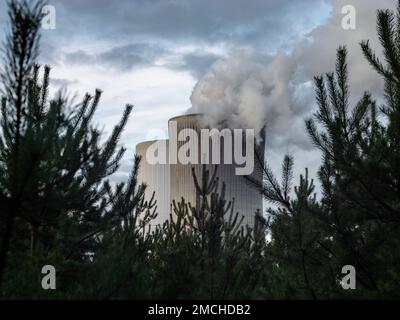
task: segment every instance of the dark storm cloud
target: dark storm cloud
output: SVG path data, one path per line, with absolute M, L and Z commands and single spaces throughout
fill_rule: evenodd
M 193 52 L 194 53 L 183 54 L 178 63 L 172 63 L 165 65 L 171 69 L 182 70 L 186 70 L 190 72 L 194 78 L 198 79 L 207 72 L 210 68 L 212 64 L 222 57 L 219 55 L 211 53 Z
M 110 50 L 99 55 L 99 59 L 103 62 L 115 65 L 123 69 L 130 68 L 136 65 L 149 65 L 153 64 L 156 58 L 166 53 L 167 50 L 158 46 L 150 44 L 142 43 L 137 43 L 128 45 L 116 47 Z
M 51 4 L 55 6 L 59 15 L 59 29 L 65 29 L 65 36 L 75 34 L 66 30 L 73 30 L 84 33 L 88 32 L 100 38 L 119 38 L 126 39 L 146 37 L 185 42 L 191 40 L 211 42 L 229 42 L 237 44 L 244 43 L 272 44 L 281 38 L 294 26 L 298 29 L 312 28 L 315 14 L 328 1 L 320 0 L 300 0 L 296 1 L 268 0 L 254 0 L 250 1 L 238 0 L 204 0 L 200 1 L 178 0 L 126 0 L 112 1 L 102 0 L 90 1 L 72 0 L 66 1 L 52 0 Z
M 44 30 L 43 35 L 41 61 L 55 65 L 59 63 L 63 55 L 68 61 L 75 64 L 103 64 L 108 67 L 112 66 L 121 69 L 129 69 L 136 66 L 144 66 L 153 64 L 155 60 L 166 54 L 169 48 L 194 44 L 199 47 L 206 47 L 212 45 L 221 45 L 228 49 L 243 46 L 257 47 L 266 50 L 274 50 L 278 47 L 287 47 L 301 39 L 304 30 L 311 30 L 317 20 L 324 20 L 317 15 L 322 7 L 327 7 L 328 0 L 302 0 L 298 1 L 280 0 L 221 0 L 217 1 L 211 0 L 194 1 L 186 0 L 124 0 L 114 1 L 98 0 L 94 1 L 70 0 L 49 0 L 49 4 L 55 6 L 57 17 L 57 30 Z M 207 52 L 190 52 L 181 56 L 180 61 L 167 62 L 165 66 L 177 70 L 187 70 L 197 79 L 219 57 Z M 88 43 L 98 41 L 106 43 L 110 46 L 105 52 L 90 52 L 85 49 L 79 48 L 65 55 L 64 48 L 79 43 Z M 5 5 L 1 1 L 0 8 Z
M 122 46 L 117 46 L 111 49 L 101 53 L 93 54 L 80 50 L 66 54 L 64 57 L 65 63 L 90 65 L 91 64 L 98 64 L 116 68 L 122 70 L 128 70 L 136 66 L 146 66 L 154 64 L 156 58 L 161 56 L 167 52 L 167 50 L 157 46 L 145 43 L 136 43 Z
M 180 71 L 188 71 L 192 74 L 194 78 L 199 78 L 209 69 L 214 62 L 221 58 L 221 56 L 213 53 L 201 52 L 194 52 L 179 54 L 174 53 L 172 50 L 152 44 L 139 43 L 122 46 L 118 46 L 107 51 L 97 54 L 91 54 L 81 50 L 75 51 L 64 55 L 64 61 L 66 64 L 101 65 L 116 68 L 120 71 L 128 71 L 135 67 L 150 67 L 155 65 L 157 59 L 164 58 L 168 60 L 162 64 L 163 67 Z M 169 61 L 170 57 L 174 57 L 173 61 Z

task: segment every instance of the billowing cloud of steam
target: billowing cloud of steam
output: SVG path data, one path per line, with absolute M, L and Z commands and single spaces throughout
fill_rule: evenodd
M 265 126 L 268 132 L 279 133 L 281 136 L 293 126 L 293 119 L 304 112 L 304 107 L 311 97 L 307 95 L 302 95 L 298 88 L 310 86 L 308 82 L 297 78 L 295 61 L 291 56 L 281 53 L 273 57 L 261 56 L 250 50 L 240 50 L 235 52 L 227 59 L 217 61 L 198 83 L 195 87 L 191 97 L 192 107 L 189 112 L 205 114 L 205 122 L 213 127 L 248 128 L 254 128 L 258 135 Z
M 213 127 L 254 128 L 258 134 L 266 124 L 267 143 L 272 147 L 280 148 L 290 145 L 306 150 L 312 147 L 304 129 L 304 119 L 315 110 L 313 83 L 313 76 L 334 70 L 335 52 L 339 45 L 346 45 L 349 53 L 348 59 L 351 90 L 355 100 L 366 90 L 379 95 L 382 91 L 382 82 L 362 56 L 359 44 L 362 40 L 370 39 L 370 44 L 380 53 L 380 49 L 375 27 L 376 10 L 382 8 L 394 8 L 396 1 L 386 0 L 378 2 L 373 0 L 353 0 L 351 4 L 356 8 L 357 29 L 349 31 L 342 28 L 341 21 L 343 17 L 341 10 L 349 1 L 333 0 L 332 15 L 327 23 L 314 29 L 309 35 L 309 39 L 298 46 L 290 53 L 278 53 L 273 56 L 262 55 L 249 50 L 236 50 L 227 58 L 215 62 L 210 69 L 199 81 L 193 91 L 191 98 L 192 108 L 187 112 L 196 113 L 204 113 L 206 121 Z

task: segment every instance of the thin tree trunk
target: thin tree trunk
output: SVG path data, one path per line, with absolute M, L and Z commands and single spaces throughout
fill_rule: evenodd
M 315 293 L 314 289 L 313 289 L 309 279 L 307 270 L 306 266 L 305 255 L 305 250 L 303 247 L 303 238 L 302 213 L 302 209 L 301 207 L 298 211 L 297 219 L 299 236 L 300 248 L 301 257 L 301 261 L 304 279 L 307 287 L 311 295 L 314 300 L 317 300 L 317 297 Z
M 309 280 L 307 271 L 306 267 L 304 251 L 302 250 L 301 254 L 302 266 L 304 278 L 307 286 L 313 299 L 316 300 L 317 300 L 317 297 L 313 289 Z
M 4 235 L 2 241 L 0 253 L 0 287 L 1 289 L 7 259 L 7 255 L 9 250 L 15 219 L 16 213 L 16 205 L 14 204 L 8 213 Z
M 33 224 L 31 226 L 31 244 L 30 248 L 31 250 L 31 254 L 33 257 L 35 250 L 37 241 L 38 227 L 37 225 Z

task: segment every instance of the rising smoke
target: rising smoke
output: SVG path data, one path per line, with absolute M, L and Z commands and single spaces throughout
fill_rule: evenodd
M 254 128 L 257 135 L 261 133 L 263 128 L 266 127 L 267 132 L 273 132 L 282 134 L 293 126 L 293 119 L 300 113 L 304 111 L 305 102 L 310 100 L 310 95 L 305 95 L 297 89 L 310 86 L 309 84 L 296 76 L 296 66 L 295 61 L 291 56 L 284 53 L 279 53 L 273 57 L 260 55 L 250 50 L 237 50 L 228 59 L 220 60 L 213 64 L 211 68 L 196 85 L 191 97 L 192 107 L 188 112 L 205 114 L 205 121 L 213 127 L 248 128 Z
M 289 53 L 279 52 L 273 56 L 257 53 L 251 50 L 236 50 L 230 54 L 228 58 L 216 61 L 209 70 L 199 81 L 194 88 L 191 98 L 192 107 L 188 112 L 205 114 L 205 121 L 213 127 L 254 128 L 258 135 L 266 125 L 266 141 L 272 147 L 280 147 L 290 145 L 306 150 L 310 149 L 311 145 L 304 129 L 304 119 L 312 114 L 315 109 L 315 103 L 313 87 L 313 77 L 334 70 L 335 52 L 339 45 L 346 45 L 349 51 L 348 62 L 349 66 L 351 91 L 356 101 L 366 89 L 376 94 L 382 91 L 382 83 L 363 58 L 359 45 L 360 40 L 371 39 L 371 45 L 379 51 L 375 28 L 376 8 L 394 8 L 396 1 L 386 0 L 379 2 L 371 0 L 353 0 L 357 15 L 357 29 L 349 31 L 342 28 L 341 21 L 343 17 L 341 9 L 349 1 L 337 0 L 332 3 L 332 15 L 325 24 L 317 27 L 310 33 L 308 39 L 299 44 Z

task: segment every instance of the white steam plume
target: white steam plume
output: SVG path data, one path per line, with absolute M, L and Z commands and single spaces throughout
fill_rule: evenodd
M 292 57 L 280 52 L 275 57 L 261 56 L 249 50 L 240 50 L 234 52 L 229 58 L 217 61 L 205 75 L 196 85 L 191 97 L 192 107 L 188 112 L 193 113 L 201 113 L 205 115 L 204 121 L 212 127 L 249 128 L 254 128 L 258 135 L 266 125 L 267 133 L 272 132 L 282 134 L 293 126 L 293 120 L 297 114 L 302 112 L 304 105 L 304 100 L 310 100 L 309 95 L 303 96 L 297 89 L 302 86 L 308 86 L 307 82 L 296 81 L 296 66 Z
M 349 3 L 345 0 L 333 0 L 332 5 L 332 15 L 325 24 L 317 27 L 309 34 L 309 38 L 296 46 L 291 53 L 279 53 L 273 56 L 263 55 L 251 50 L 235 50 L 228 58 L 217 61 L 195 86 L 191 98 L 192 107 L 187 111 L 191 113 L 203 113 L 208 124 L 214 127 L 254 128 L 258 134 L 266 123 L 266 141 L 272 147 L 281 148 L 287 146 L 295 146 L 301 149 L 309 150 L 311 145 L 304 128 L 304 119 L 316 110 L 313 86 L 313 77 L 334 70 L 336 50 L 340 45 L 346 45 L 348 49 L 348 59 L 352 105 L 366 89 L 376 96 L 382 93 L 382 81 L 368 64 L 362 55 L 359 42 L 370 38 L 370 43 L 378 55 L 381 51 L 376 31 L 376 9 L 381 8 L 395 9 L 396 1 L 390 0 L 375 1 L 371 0 L 352 0 L 351 4 L 356 8 L 357 26 L 355 30 L 345 30 L 342 26 L 342 7 Z

